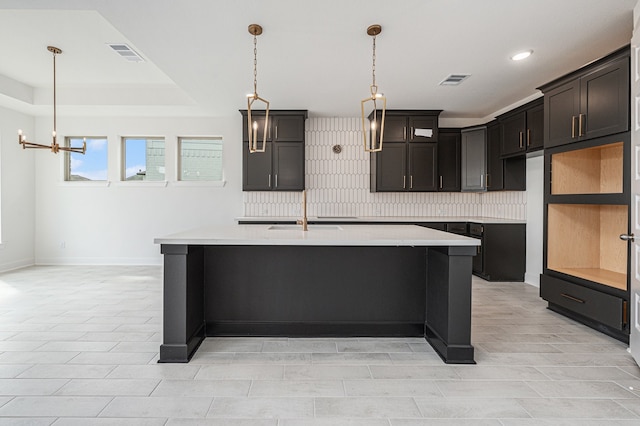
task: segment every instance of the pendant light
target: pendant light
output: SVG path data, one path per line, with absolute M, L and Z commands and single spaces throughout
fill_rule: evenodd
M 382 94 L 378 92 L 378 87 L 376 84 L 375 72 L 376 54 L 376 36 L 380 34 L 382 30 L 380 25 L 376 24 L 367 27 L 367 34 L 373 37 L 372 72 L 372 83 L 370 86 L 370 96 L 361 101 L 362 129 L 364 148 L 365 152 L 377 152 L 382 151 L 384 126 L 386 109 L 386 97 Z M 365 104 L 372 102 L 373 114 L 369 128 L 366 127 Z M 370 135 L 369 142 L 367 142 L 367 134 L 370 130 Z M 377 111 L 380 105 L 382 107 L 381 112 Z
M 22 144 L 23 149 L 49 149 L 54 153 L 61 151 L 75 152 L 76 153 L 85 154 L 86 150 L 86 138 L 83 142 L 83 147 L 72 147 L 60 146 L 57 142 L 57 137 L 56 120 L 57 116 L 56 109 L 56 55 L 61 54 L 62 50 L 53 46 L 48 46 L 47 50 L 53 54 L 53 122 L 52 141 L 51 145 L 40 144 L 27 141 L 26 136 L 22 132 L 22 130 L 18 130 L 18 141 L 21 146 Z
M 257 24 L 251 24 L 248 28 L 249 33 L 253 35 L 254 53 L 254 69 L 253 73 L 254 79 L 253 83 L 254 87 L 253 94 L 247 95 L 247 130 L 249 138 L 249 153 L 265 152 L 266 148 L 267 132 L 269 124 L 269 102 L 266 100 L 258 96 L 257 91 L 257 36 L 262 34 L 263 30 L 261 26 Z M 259 123 L 252 118 L 252 107 L 256 102 L 265 104 L 265 111 L 263 129 L 262 128 L 263 136 L 261 146 L 258 146 Z

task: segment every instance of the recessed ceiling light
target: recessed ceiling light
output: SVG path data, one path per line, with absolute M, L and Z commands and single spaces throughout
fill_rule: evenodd
M 522 60 L 529 57 L 533 52 L 532 50 L 528 50 L 526 51 L 520 52 L 516 54 L 511 57 L 512 60 L 517 61 Z

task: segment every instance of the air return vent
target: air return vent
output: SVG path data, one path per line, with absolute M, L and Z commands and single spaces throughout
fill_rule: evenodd
M 447 85 L 451 86 L 458 85 L 468 78 L 471 75 L 461 74 L 451 74 L 438 84 L 443 85 Z
M 115 52 L 122 57 L 131 62 L 142 62 L 145 60 L 141 56 L 126 44 L 120 43 L 118 44 L 108 44 L 109 47 Z

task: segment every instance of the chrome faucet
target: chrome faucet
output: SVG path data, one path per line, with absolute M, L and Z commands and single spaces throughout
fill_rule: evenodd
M 306 190 L 302 190 L 302 201 L 303 217 L 301 220 L 297 220 L 296 223 L 302 225 L 303 231 L 308 231 L 307 209 Z

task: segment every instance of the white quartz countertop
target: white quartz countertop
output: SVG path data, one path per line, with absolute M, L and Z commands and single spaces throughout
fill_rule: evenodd
M 328 223 L 337 222 L 343 223 L 348 222 L 358 223 L 361 222 L 377 222 L 381 223 L 392 222 L 419 223 L 420 222 L 471 222 L 485 224 L 525 224 L 526 220 L 494 218 L 490 217 L 432 216 L 409 217 L 403 216 L 399 217 L 391 216 L 364 216 L 360 217 L 348 216 L 319 216 L 315 217 L 308 217 L 308 221 Z M 238 217 L 234 220 L 238 222 L 294 222 L 301 217 L 286 217 L 248 216 L 246 217 Z
M 413 225 L 309 225 L 309 230 L 304 232 L 301 225 L 259 225 L 212 226 L 194 229 L 153 239 L 155 244 L 190 245 L 297 245 L 320 246 L 480 246 L 480 240 L 454 234 Z

